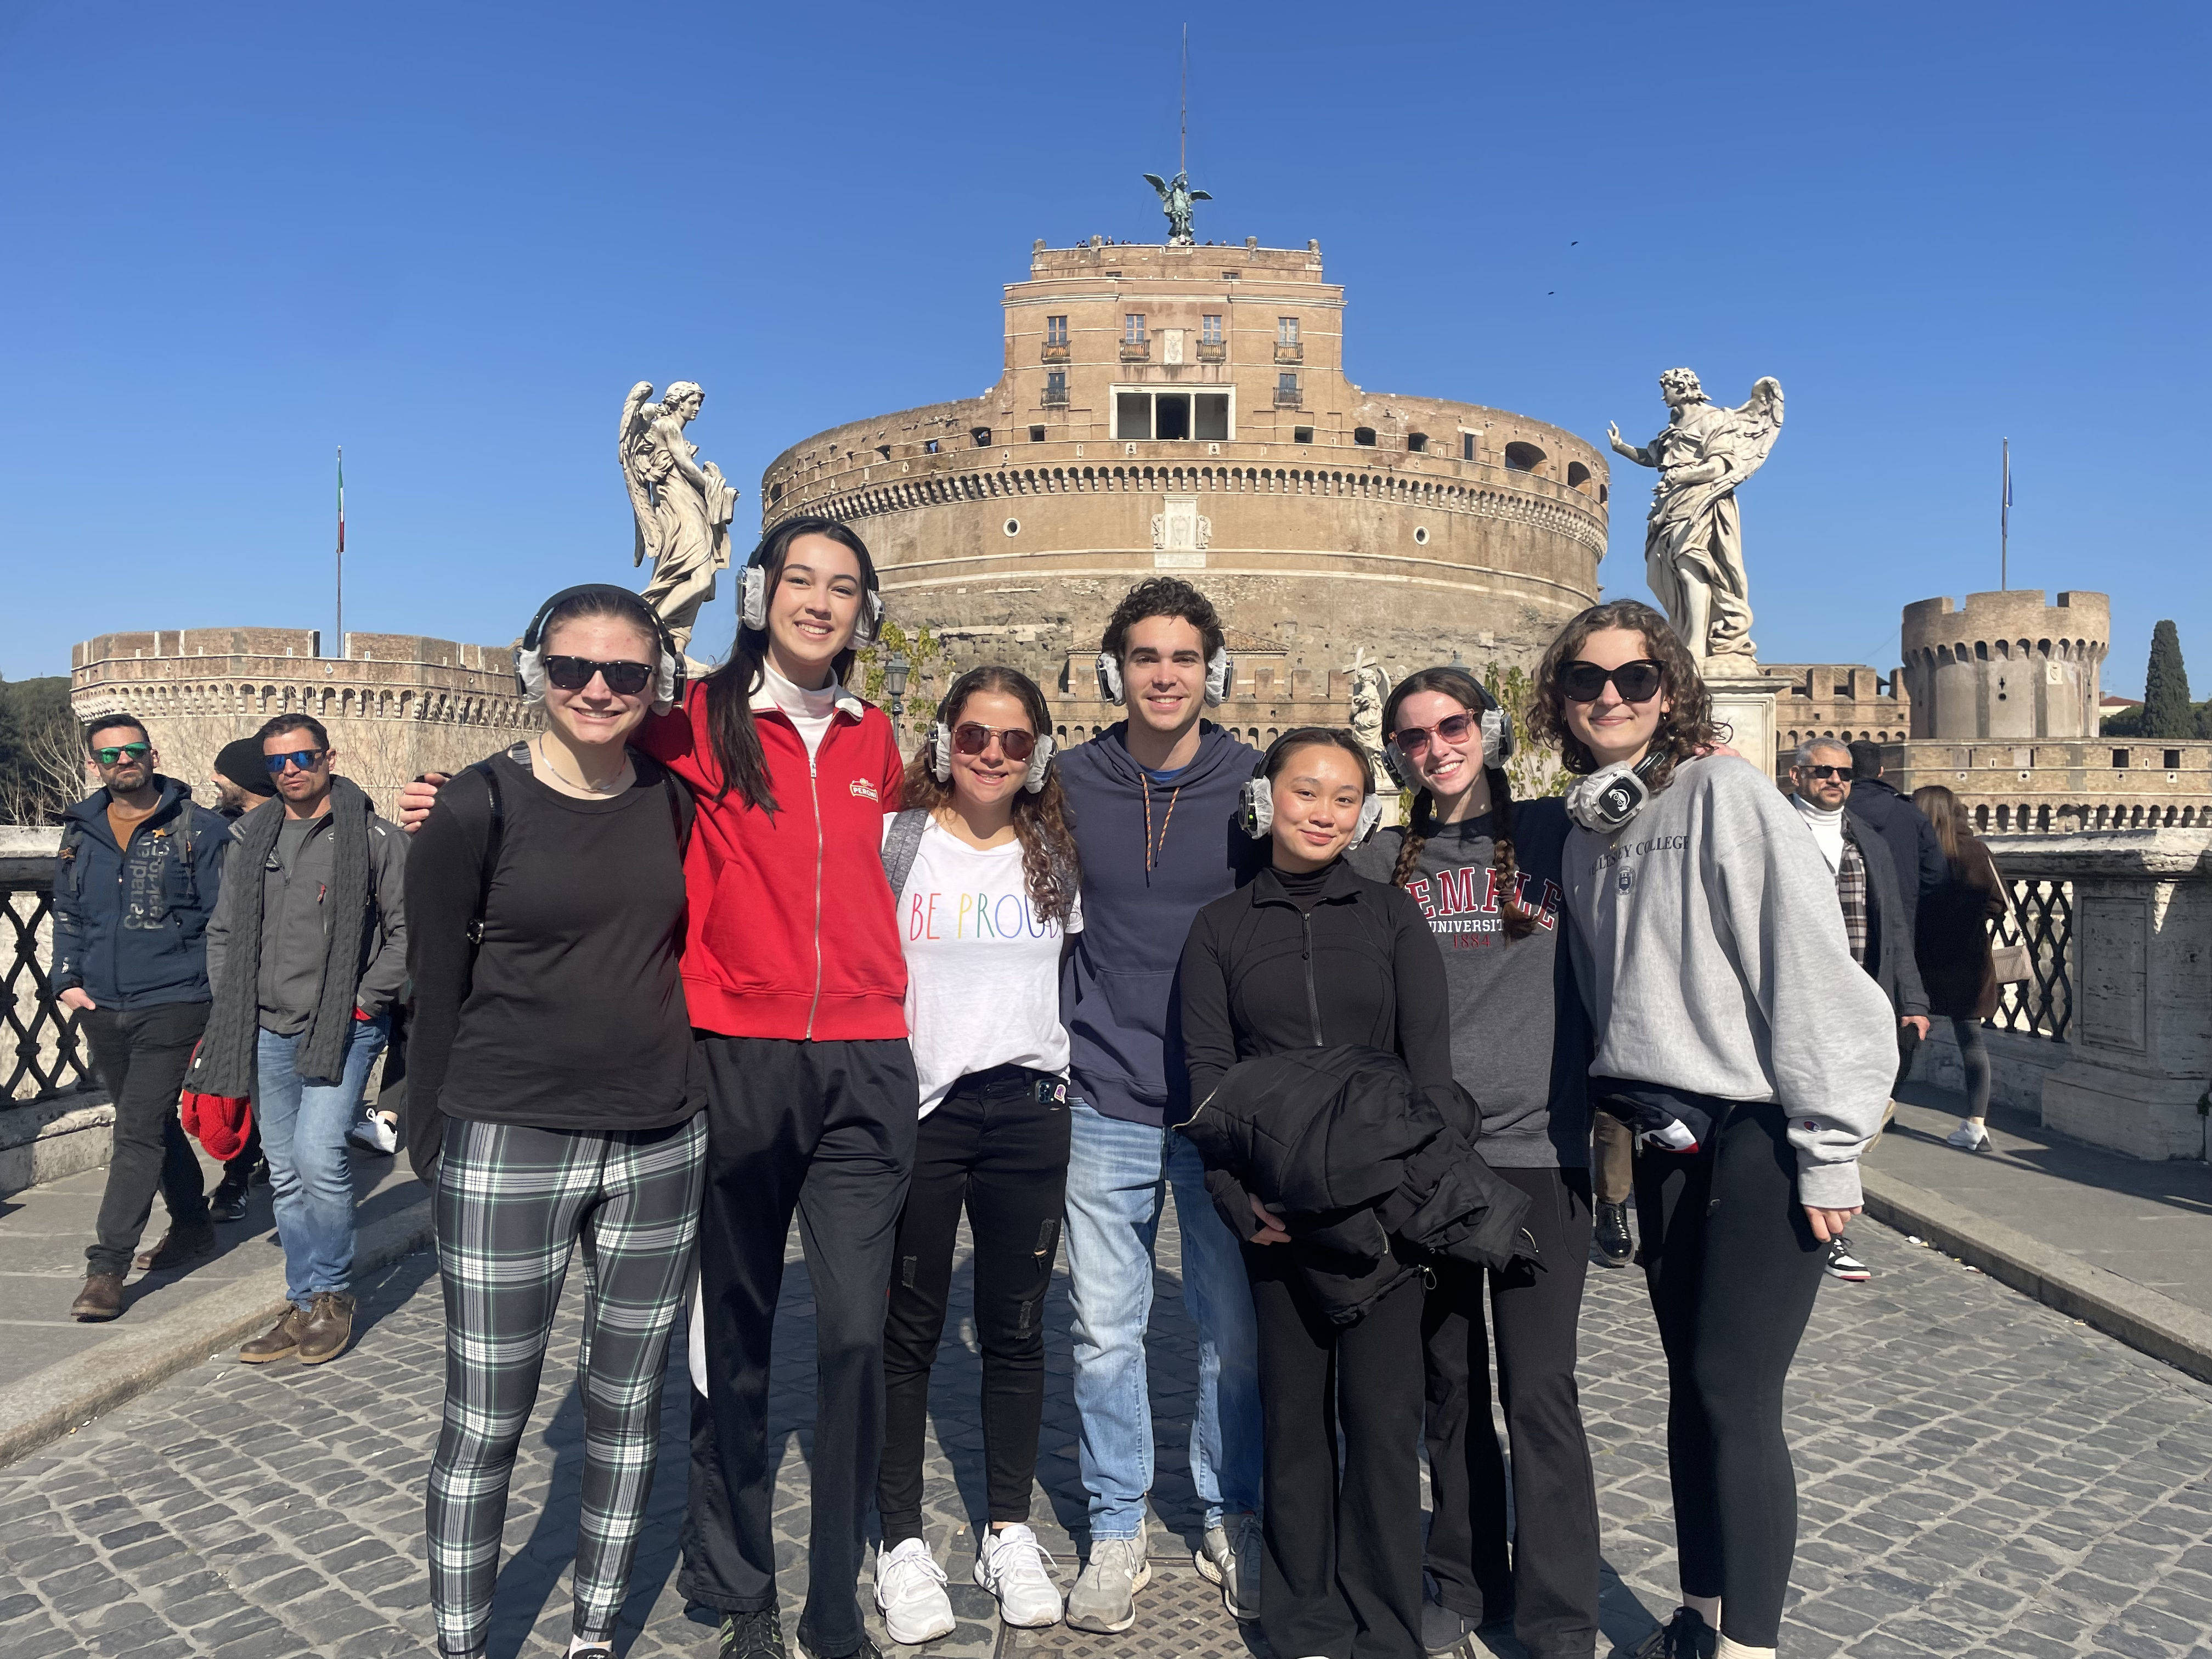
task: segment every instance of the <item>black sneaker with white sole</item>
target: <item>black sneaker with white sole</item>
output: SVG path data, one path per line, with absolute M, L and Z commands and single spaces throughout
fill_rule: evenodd
M 1825 1271 L 1832 1277 L 1847 1283 L 1865 1283 L 1870 1279 L 1870 1269 L 1852 1253 L 1848 1237 L 1838 1236 L 1830 1242 Z

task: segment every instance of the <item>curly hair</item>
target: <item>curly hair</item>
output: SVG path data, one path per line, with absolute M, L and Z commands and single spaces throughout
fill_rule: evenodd
M 1099 649 L 1118 661 L 1126 661 L 1127 633 L 1137 623 L 1157 617 L 1176 617 L 1188 623 L 1200 634 L 1202 652 L 1208 663 L 1223 648 L 1224 635 L 1218 613 L 1212 601 L 1193 585 L 1176 577 L 1158 576 L 1139 582 L 1127 593 L 1115 608 L 1104 631 Z
M 1485 767 L 1492 802 L 1493 852 L 1492 865 L 1501 900 L 1501 922 L 1509 940 L 1525 937 L 1537 927 L 1538 914 L 1521 907 L 1517 895 L 1519 876 L 1514 836 L 1515 806 L 1509 778 L 1502 768 Z M 1469 671 L 1448 665 L 1419 671 L 1400 682 L 1387 698 L 1382 715 L 1385 741 L 1395 741 L 1397 713 L 1405 699 L 1420 692 L 1431 692 L 1449 697 L 1479 719 L 1483 709 L 1498 706 Z M 1433 796 L 1428 787 L 1419 787 L 1414 797 L 1410 818 L 1391 878 L 1401 887 L 1412 878 L 1425 844 L 1435 830 Z
M 1653 794 L 1668 787 L 1679 763 L 1725 743 L 1727 730 L 1712 721 L 1711 696 L 1684 642 L 1662 613 L 1638 600 L 1617 600 L 1590 607 L 1570 620 L 1548 647 L 1540 666 L 1527 720 L 1529 733 L 1537 741 L 1558 744 L 1565 770 L 1581 775 L 1600 770 L 1599 763 L 1568 726 L 1560 677 L 1595 632 L 1616 629 L 1641 634 L 1647 655 L 1662 668 L 1659 696 L 1670 706 L 1662 714 L 1650 748 L 1664 757 L 1644 780 Z
M 1035 794 L 1018 789 L 1013 796 L 1012 823 L 1022 852 L 1028 894 L 1039 918 L 1065 923 L 1079 888 L 1080 868 L 1073 836 L 1066 822 L 1065 797 L 1055 769 L 1048 767 L 1042 789 Z M 978 693 L 1000 693 L 1019 700 L 1038 738 L 1049 739 L 1052 731 L 1048 708 L 1038 685 L 1026 675 L 1009 666 L 988 665 L 969 669 L 956 679 L 938 707 L 937 722 L 948 730 L 958 725 L 967 701 Z M 939 781 L 931 766 L 933 741 L 927 743 L 908 765 L 901 796 L 904 806 L 926 810 L 934 817 L 949 808 L 955 796 L 951 781 Z

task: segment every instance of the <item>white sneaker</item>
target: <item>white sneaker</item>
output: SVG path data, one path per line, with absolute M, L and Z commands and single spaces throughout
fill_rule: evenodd
M 1989 1136 L 1985 1128 L 1967 1120 L 1962 1120 L 1958 1127 L 1946 1138 L 1946 1144 L 1952 1147 L 1970 1152 L 1984 1150 L 1989 1144 Z
M 973 1581 L 995 1596 L 1003 1624 L 1018 1628 L 1041 1628 L 1058 1624 L 1062 1615 L 1062 1600 L 1046 1568 L 1052 1559 L 1027 1524 L 1012 1523 L 995 1532 L 986 1528 L 978 1537 L 979 1548 Z
M 951 1633 L 956 1625 L 946 1589 L 947 1577 L 921 1538 L 909 1538 L 888 1552 L 879 1553 L 876 1566 L 874 1597 L 890 1638 L 896 1643 L 912 1646 Z
M 1066 1620 L 1074 1628 L 1100 1634 L 1118 1634 L 1130 1629 L 1136 1621 L 1134 1595 L 1149 1585 L 1151 1575 L 1143 1523 L 1136 1537 L 1093 1539 L 1089 1563 L 1080 1575 L 1066 1605 Z
M 376 1113 L 368 1111 L 347 1130 L 348 1139 L 366 1150 L 388 1156 L 396 1154 L 398 1138 L 395 1126 Z

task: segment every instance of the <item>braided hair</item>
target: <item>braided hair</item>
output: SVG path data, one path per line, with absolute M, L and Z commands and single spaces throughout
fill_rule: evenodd
M 1509 778 L 1502 767 L 1484 766 L 1492 801 L 1493 851 L 1491 867 L 1501 901 L 1501 922 L 1508 940 L 1527 937 L 1538 925 L 1537 913 L 1521 907 L 1517 891 L 1519 877 L 1514 838 L 1515 805 Z M 1386 702 L 1382 721 L 1387 741 L 1395 741 L 1397 713 L 1405 699 L 1419 692 L 1436 692 L 1457 702 L 1479 720 L 1481 712 L 1498 706 L 1472 673 L 1462 668 L 1443 666 L 1419 671 L 1397 684 Z M 1393 874 L 1393 883 L 1402 887 L 1412 878 L 1424 847 L 1436 829 L 1433 795 L 1425 786 L 1418 788 Z

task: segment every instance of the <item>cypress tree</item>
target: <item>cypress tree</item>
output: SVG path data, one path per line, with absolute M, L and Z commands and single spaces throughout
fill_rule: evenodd
M 2195 712 L 2190 699 L 2187 678 L 2175 623 L 2162 619 L 2154 626 L 2146 675 L 2142 726 L 2143 736 L 2154 738 L 2187 738 L 2196 736 Z

